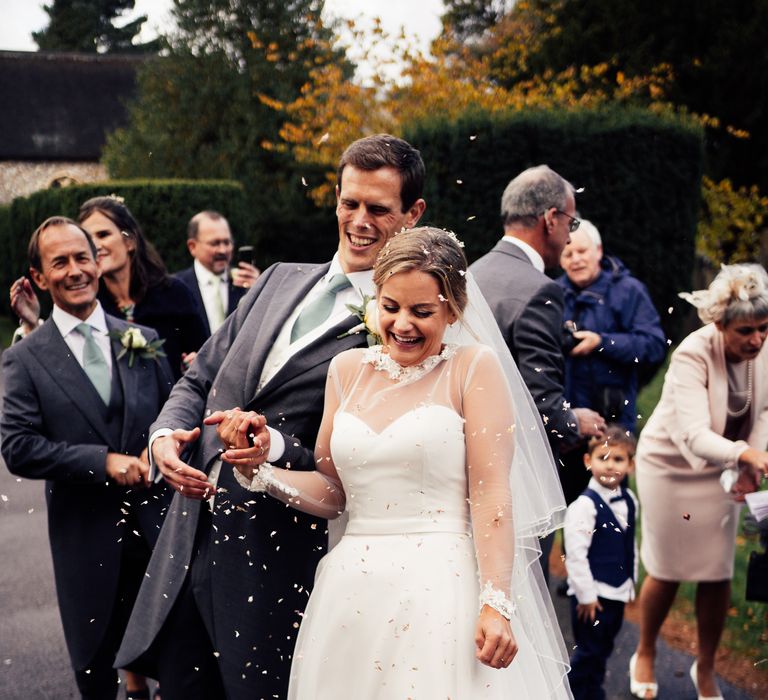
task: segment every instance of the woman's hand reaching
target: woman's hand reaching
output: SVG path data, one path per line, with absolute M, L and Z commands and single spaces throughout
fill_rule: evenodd
M 499 669 L 508 667 L 517 653 L 518 647 L 509 621 L 500 613 L 492 607 L 486 604 L 481 608 L 476 627 L 476 656 L 479 661 L 488 666 Z
M 238 408 L 225 411 L 216 411 L 203 420 L 206 425 L 217 425 L 217 435 L 226 449 L 221 455 L 223 460 L 233 465 L 244 477 L 251 480 L 261 464 L 266 461 L 270 446 L 270 434 L 266 427 L 266 418 L 262 415 L 252 411 L 243 411 Z

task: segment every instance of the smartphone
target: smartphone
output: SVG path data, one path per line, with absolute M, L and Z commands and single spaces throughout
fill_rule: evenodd
M 255 266 L 254 250 L 254 246 L 248 245 L 238 247 L 237 256 L 237 263 L 244 262 Z

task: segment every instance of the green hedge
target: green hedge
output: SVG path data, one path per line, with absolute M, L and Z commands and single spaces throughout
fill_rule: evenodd
M 186 247 L 186 225 L 191 216 L 203 209 L 214 209 L 225 215 L 229 221 L 237 244 L 250 244 L 259 247 L 259 237 L 253 229 L 251 217 L 242 186 L 235 181 L 177 180 L 116 180 L 105 182 L 42 190 L 28 196 L 15 199 L 10 205 L 0 208 L 0 286 L 3 311 L 8 312 L 8 289 L 11 282 L 27 270 L 26 248 L 31 232 L 46 218 L 53 215 L 64 215 L 75 218 L 81 203 L 93 196 L 116 194 L 124 198 L 126 204 L 140 223 L 146 236 L 157 247 L 170 271 L 177 271 L 191 265 L 191 259 Z
M 601 111 L 534 111 L 503 114 L 469 113 L 454 123 L 439 119 L 414 125 L 403 136 L 420 149 L 427 168 L 427 210 L 423 222 L 453 229 L 465 243 L 470 262 L 489 250 L 502 234 L 500 203 L 503 190 L 514 176 L 527 167 L 546 163 L 585 192 L 576 195 L 579 215 L 592 221 L 602 233 L 606 252 L 619 256 L 633 273 L 647 284 L 670 338 L 680 340 L 679 313 L 667 314 L 668 306 L 681 311 L 687 306 L 677 298 L 677 291 L 690 289 L 694 258 L 694 242 L 700 198 L 704 135 L 698 126 L 670 116 L 661 117 L 645 111 L 613 109 Z

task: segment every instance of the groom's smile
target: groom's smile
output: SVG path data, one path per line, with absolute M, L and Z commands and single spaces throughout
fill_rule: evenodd
M 401 197 L 401 176 L 395 168 L 387 166 L 372 170 L 365 170 L 348 164 L 344 169 L 337 195 L 337 215 L 339 230 L 339 255 L 342 268 L 346 273 L 372 269 L 375 259 L 390 237 L 404 228 L 410 228 L 415 224 L 423 210 L 423 200 L 419 200 L 413 207 L 403 213 Z

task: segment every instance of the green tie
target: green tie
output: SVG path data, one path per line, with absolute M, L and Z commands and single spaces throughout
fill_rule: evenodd
M 327 320 L 331 314 L 334 306 L 336 294 L 340 291 L 352 286 L 350 280 L 343 274 L 337 274 L 331 279 L 323 292 L 303 309 L 296 320 L 292 329 L 291 338 L 292 343 Z
M 111 393 L 111 379 L 108 365 L 102 351 L 93 337 L 91 327 L 86 323 L 81 323 L 74 329 L 85 338 L 83 361 L 83 369 L 107 407 L 110 401 Z
M 211 276 L 209 279 L 209 285 L 214 286 L 214 314 L 213 323 L 211 326 L 211 333 L 215 332 L 224 322 L 226 315 L 221 290 L 221 278 L 217 276 Z

